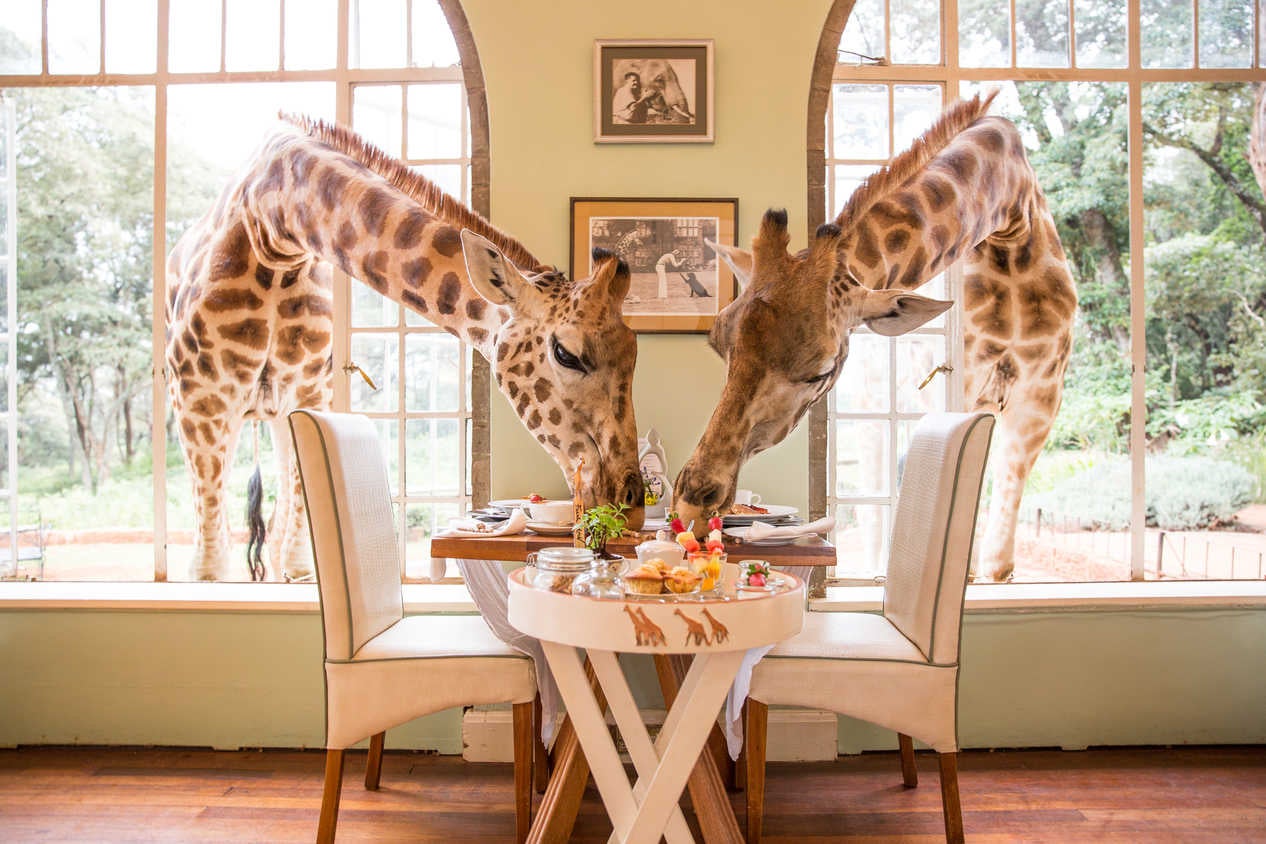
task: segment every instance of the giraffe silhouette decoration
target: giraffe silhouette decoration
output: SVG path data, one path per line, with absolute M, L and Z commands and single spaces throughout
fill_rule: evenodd
M 687 634 L 683 644 L 710 645 L 708 634 L 702 623 L 689 617 L 678 608 L 672 613 L 681 618 L 687 628 Z
M 666 638 L 661 627 L 652 622 L 642 608 L 632 609 L 627 604 L 621 608 L 629 615 L 634 628 L 636 646 L 653 646 L 666 644 Z
M 711 628 L 713 644 L 723 644 L 728 638 L 728 628 L 714 617 L 705 606 L 702 611 L 703 616 L 706 618 Z
M 632 527 L 642 524 L 643 499 L 631 389 L 637 344 L 620 311 L 630 282 L 627 266 L 608 252 L 595 253 L 593 277 L 575 283 L 541 264 L 527 248 L 414 172 L 348 130 L 299 117 L 288 117 L 263 143 L 211 210 L 174 246 L 168 262 L 166 367 L 175 422 L 192 480 L 196 526 L 192 574 L 200 580 L 229 579 L 229 534 L 223 494 L 237 440 L 245 420 L 269 422 L 279 463 L 279 487 L 268 540 L 268 578 L 310 579 L 312 564 L 299 478 L 285 426 L 286 415 L 297 408 L 329 408 L 332 395 L 332 268 L 336 267 L 472 345 L 491 362 L 498 386 L 529 431 L 568 476 L 583 457 L 580 490 L 586 506 L 615 501 L 629 504 Z
M 907 333 L 953 305 L 909 292 L 954 263 L 963 262 L 964 387 L 967 407 L 997 413 L 990 513 L 976 570 L 978 576 L 1005 581 L 1013 572 L 1016 519 L 1025 481 L 1050 431 L 1060 404 L 1078 297 L 1053 220 L 1013 123 L 985 115 L 994 94 L 952 104 L 923 136 L 857 189 L 834 222 L 820 226 L 807 250 L 789 255 L 786 212 L 767 211 L 751 250 L 715 245 L 743 285 L 742 293 L 717 317 L 709 342 L 728 364 L 723 393 L 699 442 L 677 477 L 675 507 L 686 522 L 731 507 L 739 469 L 747 459 L 784 439 L 810 407 L 833 387 L 847 355 L 849 336 L 861 324 L 886 337 Z

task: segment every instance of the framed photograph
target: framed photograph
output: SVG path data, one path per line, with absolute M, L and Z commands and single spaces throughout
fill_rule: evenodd
M 595 44 L 594 74 L 595 142 L 603 143 L 657 142 L 661 143 L 710 142 L 714 140 L 713 102 L 713 40 L 597 40 Z
M 629 265 L 632 279 L 623 310 L 627 323 L 635 330 L 657 332 L 707 332 L 719 311 L 735 297 L 735 282 L 731 271 L 706 241 L 735 245 L 738 199 L 571 198 L 571 278 L 586 278 L 591 272 L 591 251 L 598 246 L 619 255 Z

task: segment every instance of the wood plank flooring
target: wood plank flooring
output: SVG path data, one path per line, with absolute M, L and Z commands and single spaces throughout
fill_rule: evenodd
M 0 842 L 308 842 L 314 839 L 321 793 L 324 753 L 315 751 L 217 751 L 189 749 L 24 748 L 0 751 Z M 1266 747 L 1217 747 L 1205 748 L 966 752 L 960 756 L 960 783 L 967 839 L 973 842 L 1266 842 Z M 773 844 L 944 840 L 934 757 L 919 753 L 920 787 L 905 789 L 896 753 L 876 753 L 811 764 L 772 763 L 769 768 L 764 840 Z M 513 842 L 514 824 L 511 766 L 464 763 L 460 758 L 387 751 L 380 792 L 363 789 L 364 752 L 349 754 L 338 830 L 340 842 Z M 589 787 L 572 841 L 605 842 L 611 828 L 596 791 Z M 742 794 L 730 795 L 741 814 Z

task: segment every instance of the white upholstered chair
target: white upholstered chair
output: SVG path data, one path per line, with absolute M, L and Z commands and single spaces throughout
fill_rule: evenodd
M 947 841 L 964 840 L 957 784 L 957 698 L 962 610 L 982 482 L 994 423 L 992 415 L 939 413 L 926 416 L 915 429 L 905 462 L 893 523 L 882 614 L 854 612 L 809 612 L 801 633 L 779 645 L 755 667 L 747 703 L 746 758 L 748 842 L 760 841 L 763 809 L 767 706 L 773 704 L 824 709 L 868 721 L 898 732 L 904 785 L 917 785 L 912 738 L 918 738 L 938 753 Z
M 292 413 L 289 419 L 306 500 L 316 567 L 323 623 L 327 750 L 324 791 L 317 840 L 334 841 L 345 749 L 370 737 L 365 788 L 378 789 L 385 730 L 424 715 L 458 705 L 513 703 L 516 823 L 519 842 L 526 839 L 531 805 L 532 715 L 536 686 L 532 660 L 498 640 L 479 616 L 404 616 L 399 555 L 387 471 L 373 423 L 364 416 L 303 410 Z

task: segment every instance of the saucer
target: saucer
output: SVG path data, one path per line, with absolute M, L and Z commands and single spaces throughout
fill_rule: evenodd
M 527 521 L 526 527 L 536 533 L 548 536 L 567 536 L 572 534 L 574 525 L 533 521 Z

